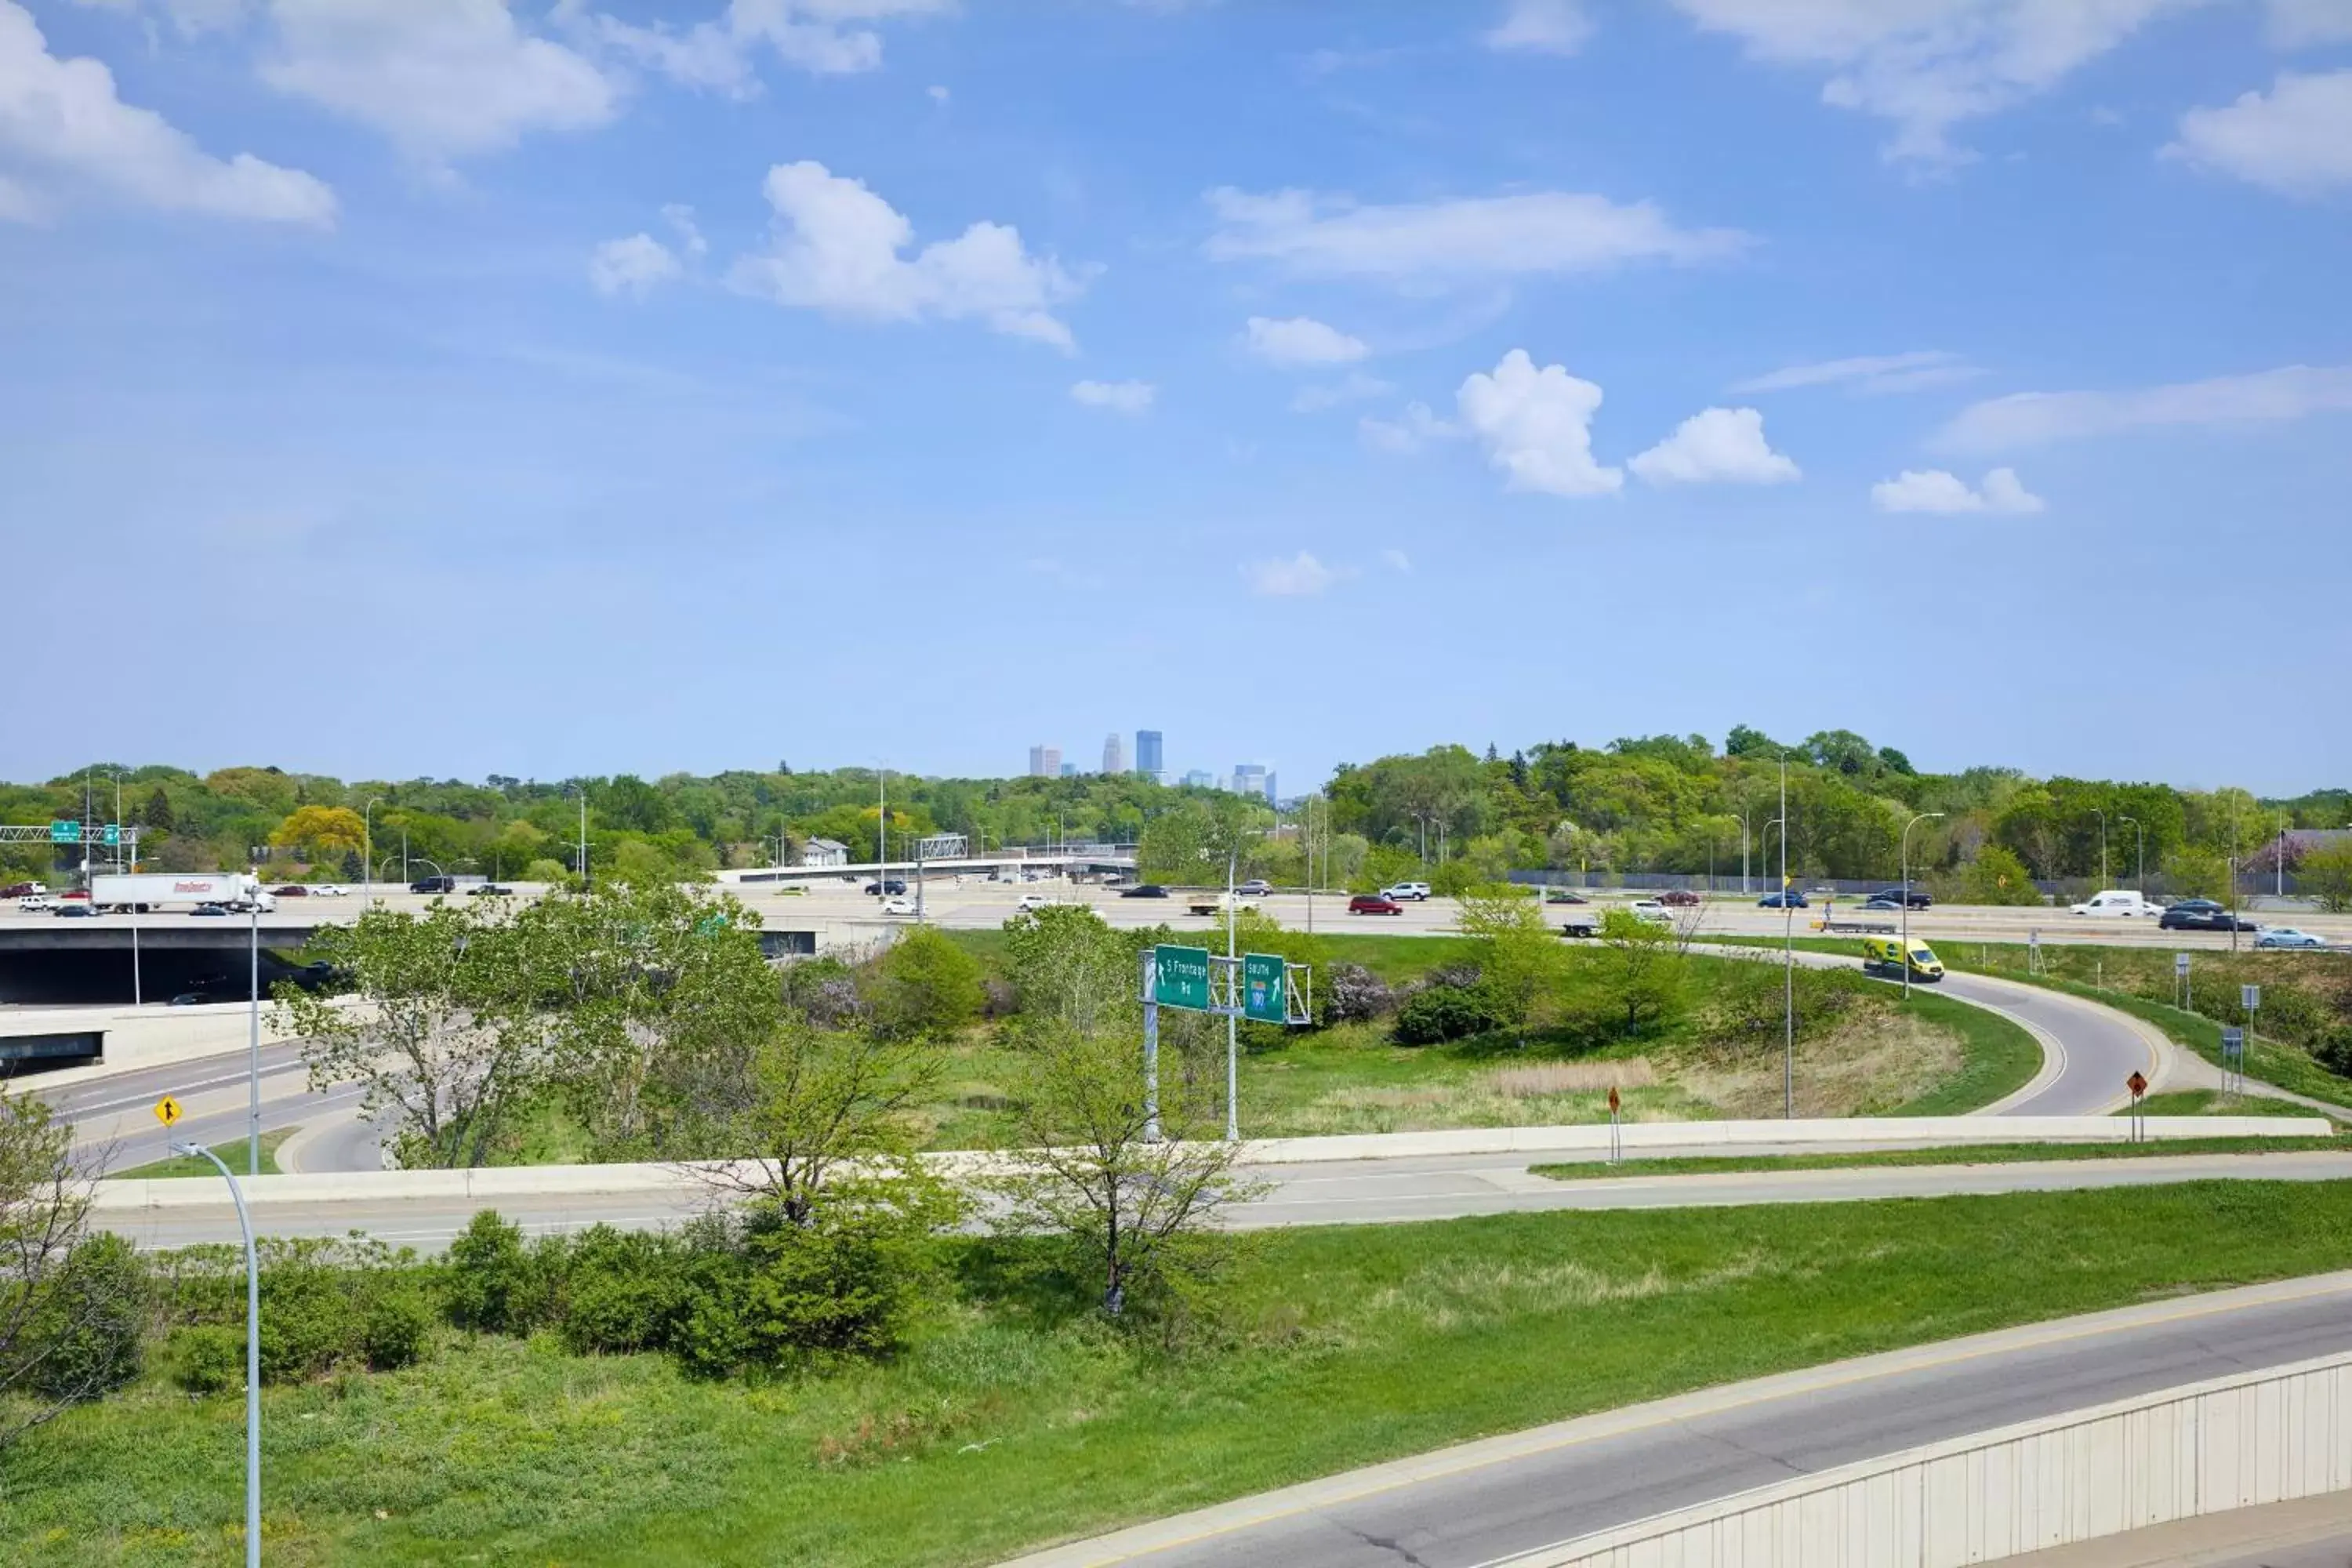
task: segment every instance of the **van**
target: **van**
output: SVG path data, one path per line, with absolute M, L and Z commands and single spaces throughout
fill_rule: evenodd
M 2105 917 L 2160 916 L 2161 909 L 2143 898 L 2138 891 L 2131 889 L 2107 889 L 2096 893 L 2087 901 L 2071 906 L 2071 914 Z
M 1866 972 L 1901 977 L 1906 968 L 1904 939 L 1899 936 L 1874 936 L 1864 939 L 1864 966 Z M 1914 939 L 1908 944 L 1908 972 L 1914 980 L 1930 982 L 1940 981 L 1946 973 L 1944 967 L 1925 941 Z

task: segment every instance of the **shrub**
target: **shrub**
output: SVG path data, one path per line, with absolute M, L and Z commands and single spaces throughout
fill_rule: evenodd
M 785 1001 L 819 1029 L 835 1029 L 863 1017 L 866 1006 L 851 970 L 838 959 L 828 956 L 800 961 L 787 965 L 782 973 Z
M 583 1233 L 569 1250 L 561 1330 L 567 1346 L 576 1353 L 616 1353 L 659 1348 L 667 1344 L 673 1321 L 686 1305 L 669 1240 L 658 1235 L 623 1231 L 600 1224 Z
M 243 1385 L 245 1372 L 245 1342 L 243 1330 L 213 1323 L 176 1329 L 166 1342 L 166 1355 L 173 1381 L 183 1389 L 199 1394 L 219 1394 Z
M 1493 999 L 1476 986 L 1436 985 L 1417 992 L 1399 1008 L 1392 1036 L 1398 1044 L 1411 1046 L 1439 1044 L 1483 1033 L 1500 1026 L 1504 1020 Z
M 745 1242 L 751 1267 L 739 1315 L 747 1360 L 772 1367 L 812 1351 L 875 1355 L 896 1345 L 908 1297 L 906 1268 L 895 1267 L 887 1218 L 845 1204 L 825 1204 L 812 1225 L 796 1226 L 772 1215 L 755 1224 Z
M 520 1226 L 505 1223 L 493 1209 L 478 1212 L 448 1248 L 444 1288 L 446 1310 L 453 1324 L 473 1331 L 516 1334 L 527 1333 L 545 1303 L 534 1255 L 526 1249 Z
M 433 1313 L 422 1291 L 411 1285 L 383 1289 L 367 1310 L 361 1337 L 361 1351 L 371 1370 L 386 1371 L 411 1365 L 423 1359 L 430 1344 Z
M 952 939 L 934 928 L 925 927 L 905 933 L 882 957 L 877 964 L 879 985 L 877 1010 L 883 1026 L 898 1035 L 949 1035 L 978 1018 L 986 1000 L 980 962 Z
M 29 1338 L 35 1358 L 28 1380 L 35 1391 L 50 1399 L 85 1400 L 97 1398 L 136 1379 L 142 1368 L 143 1339 L 151 1315 L 152 1288 L 143 1264 L 129 1242 L 110 1233 L 88 1236 L 71 1249 L 51 1287 L 42 1296 Z
M 1342 963 L 1329 965 L 1319 978 L 1324 1021 L 1328 1024 L 1368 1021 L 1386 1015 L 1396 1006 L 1394 993 L 1385 981 L 1362 965 Z
M 261 1281 L 261 1374 L 266 1384 L 296 1381 L 316 1377 L 357 1350 L 364 1320 L 355 1302 L 348 1271 L 313 1254 L 297 1253 L 265 1267 Z

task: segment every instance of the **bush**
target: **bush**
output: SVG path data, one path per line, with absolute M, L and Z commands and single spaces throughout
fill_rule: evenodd
M 1343 963 L 1328 965 L 1320 978 L 1322 1010 L 1326 1024 L 1369 1021 L 1385 1016 L 1396 1006 L 1394 993 L 1387 983 L 1362 965 Z
M 525 1247 L 520 1226 L 507 1224 L 493 1209 L 479 1211 L 448 1248 L 444 1287 L 446 1306 L 450 1321 L 458 1327 L 478 1331 L 526 1334 L 546 1309 L 539 1259 Z
M 566 1345 L 576 1353 L 621 1353 L 664 1347 L 686 1303 L 674 1264 L 673 1246 L 664 1236 L 624 1231 L 600 1224 L 583 1233 L 571 1248 L 564 1281 L 562 1330 Z
M 151 1316 L 152 1287 L 144 1266 L 129 1242 L 110 1233 L 88 1236 L 71 1249 L 51 1287 L 42 1295 L 29 1337 L 35 1360 L 27 1380 L 35 1391 L 47 1398 L 79 1401 L 97 1398 L 136 1379 L 142 1370 L 143 1340 Z
M 905 933 L 879 960 L 877 1010 L 882 1026 L 892 1033 L 904 1036 L 952 1034 L 978 1017 L 986 1001 L 980 962 L 948 935 L 926 926 Z
M 265 1384 L 300 1381 L 318 1376 L 357 1350 L 364 1320 L 355 1302 L 348 1271 L 315 1255 L 297 1254 L 264 1268 L 261 1283 L 261 1373 Z
M 788 1005 L 801 1013 L 811 1025 L 822 1029 L 835 1029 L 860 1019 L 866 1012 L 866 1004 L 853 973 L 840 960 L 828 956 L 803 960 L 786 965 L 783 971 L 784 997 Z
M 424 1358 L 429 1345 L 434 1314 L 422 1291 L 413 1287 L 404 1286 L 384 1289 L 367 1310 L 361 1340 L 361 1351 L 370 1370 L 389 1371 L 414 1364 Z
M 219 1394 L 243 1385 L 245 1374 L 245 1341 L 242 1328 L 208 1324 L 175 1329 L 166 1344 L 166 1355 L 173 1381 L 183 1389 L 199 1394 Z
M 1398 1011 L 1392 1037 L 1399 1045 L 1413 1046 L 1439 1044 L 1473 1036 L 1499 1027 L 1505 1020 L 1491 996 L 1476 986 L 1435 985 L 1414 994 Z

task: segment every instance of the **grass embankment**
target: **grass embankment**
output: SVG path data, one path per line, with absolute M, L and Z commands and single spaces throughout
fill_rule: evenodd
M 2218 1067 L 2222 1064 L 2221 1022 L 2160 999 L 2175 985 L 2171 950 L 2084 943 L 2049 944 L 2039 949 L 2038 972 L 2025 944 L 1949 941 L 1932 944 L 1948 969 L 2040 986 L 2097 1002 L 2154 1025 L 2177 1045 Z M 2242 981 L 2263 984 L 2266 1008 L 2274 1016 L 2292 999 L 2295 1026 L 2310 1028 L 2315 1013 L 2323 1017 L 2330 987 L 2352 990 L 2352 968 L 2331 954 L 2271 952 L 2237 953 L 2200 950 L 2191 958 L 2200 997 L 2230 1014 Z M 2352 1120 L 2352 1080 L 2334 1074 L 2298 1044 L 2264 1032 L 2260 1013 L 2242 1064 L 2247 1078 L 2339 1107 Z M 1858 938 L 1804 937 L 1793 944 L 1801 951 L 1860 959 Z M 1726 937 L 1721 945 L 1779 947 L 1774 939 Z M 2263 1113 L 2240 1100 L 2237 1113 Z
M 195 1155 L 173 1156 L 121 1171 L 109 1172 L 105 1179 L 117 1180 L 205 1177 L 218 1179 L 219 1172 L 209 1161 Z M 263 1133 L 260 1140 L 260 1174 L 270 1175 L 281 1173 L 275 1158 L 277 1150 L 297 1129 L 289 1128 Z M 247 1175 L 245 1140 L 218 1145 L 215 1150 L 235 1175 Z
M 1529 1167 L 1533 1173 L 1563 1182 L 1625 1177 L 1835 1169 L 1883 1166 L 1949 1166 L 2047 1161 L 2095 1161 L 2197 1154 L 2264 1154 L 2304 1152 L 2352 1152 L 2352 1140 L 2341 1137 L 2294 1138 L 2238 1137 L 2173 1140 L 2136 1143 L 2022 1143 L 1778 1155 L 1748 1153 L 1627 1160 L 1612 1165 L 1596 1162 L 1544 1163 Z
M 1560 1031 L 1499 1032 L 1439 1046 L 1397 1047 L 1385 1019 L 1305 1032 L 1245 1050 L 1240 1064 L 1242 1122 L 1249 1137 L 1278 1137 L 1603 1121 L 1609 1089 L 1617 1088 L 1630 1121 L 1701 1120 L 1780 1112 L 1780 1002 L 1778 978 L 1764 983 L 1744 961 L 1695 954 L 1688 961 L 1680 1016 L 1636 1039 L 1594 1039 Z M 1996 1101 L 2029 1081 L 2041 1065 L 2040 1047 L 2024 1028 L 1982 1010 L 1918 991 L 1907 1005 L 1870 986 L 1839 1016 L 1826 1013 L 1824 977 L 1801 973 L 1798 1077 L 1803 1115 L 1957 1115 Z M 983 1027 L 955 1046 L 942 1089 L 923 1110 L 933 1148 L 1000 1145 L 1011 1136 L 1010 1095 L 1020 1066 L 1014 1053 Z M 1316 939 L 1322 963 L 1360 963 L 1394 987 L 1468 956 L 1460 939 L 1344 934 Z M 1162 1070 L 1223 1079 L 1223 1032 L 1221 1021 L 1162 1012 Z M 988 963 L 1002 958 L 1002 932 L 951 932 Z M 1580 968 L 1601 963 L 1598 953 L 1580 949 L 1566 956 Z
M 961 1293 L 895 1362 L 757 1387 L 688 1381 L 659 1356 L 576 1359 L 545 1338 L 526 1343 L 453 1335 L 420 1367 L 267 1392 L 264 1525 L 272 1561 L 304 1564 L 547 1561 L 575 1564 L 962 1564 L 1439 1446 L 1711 1384 L 1969 1332 L 2210 1289 L 2352 1266 L 2352 1184 L 2227 1182 L 2133 1190 L 1713 1210 L 1511 1215 L 1436 1224 L 1275 1233 L 1255 1239 L 1234 1276 L 1223 1329 L 1174 1355 L 1010 1282 L 1002 1253 L 977 1243 L 959 1272 Z M 231 1564 L 240 1554 L 242 1399 L 236 1393 L 198 1400 L 150 1383 L 63 1417 L 0 1457 L 0 1554 L 57 1566 Z

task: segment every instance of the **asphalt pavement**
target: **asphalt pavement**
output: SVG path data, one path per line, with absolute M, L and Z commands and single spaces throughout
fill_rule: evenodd
M 1207 1510 L 1021 1559 L 1019 1568 L 1234 1568 L 1276 1563 L 1289 1568 L 1497 1568 L 1511 1558 L 1614 1526 L 1857 1460 L 2225 1374 L 2352 1350 L 2352 1275 L 2335 1275 L 2177 1300 L 1934 1345 L 1705 1392 L 1476 1443 Z

